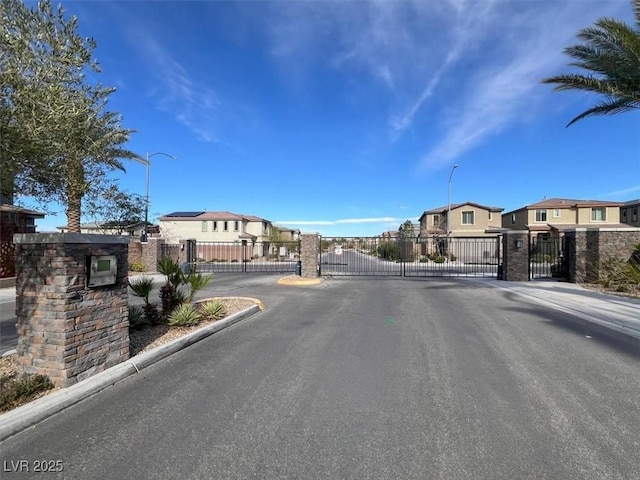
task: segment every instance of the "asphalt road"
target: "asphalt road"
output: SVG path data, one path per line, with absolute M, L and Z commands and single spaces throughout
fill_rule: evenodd
M 239 479 L 254 478 L 277 479 L 633 479 L 640 470 L 640 354 L 571 322 L 568 316 L 471 280 L 370 278 L 328 280 L 311 288 L 274 286 L 265 279 L 251 276 L 252 290 L 264 298 L 267 310 L 168 358 L 1 444 L 2 478 L 141 479 Z M 40 460 L 61 461 L 63 473 L 10 473 L 20 459 L 32 468 Z

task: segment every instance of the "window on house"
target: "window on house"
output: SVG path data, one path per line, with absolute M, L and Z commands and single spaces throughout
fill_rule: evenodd
M 560 209 L 554 209 L 553 212 L 553 217 L 555 218 L 559 218 L 560 216 Z
M 493 212 L 489 211 L 488 214 L 488 219 L 489 221 L 493 220 Z
M 511 216 L 511 223 L 514 224 L 516 223 L 516 216 L 517 215 L 513 214 Z
M 594 207 L 592 208 L 591 209 L 591 221 L 595 222 L 599 222 L 607 220 L 606 219 L 606 208 L 602 207 Z
M 433 215 L 433 225 L 435 226 L 439 224 L 440 222 L 440 216 L 436 214 L 437 215 Z
M 218 229 L 218 223 L 217 221 L 213 221 L 213 231 L 217 231 Z
M 225 232 L 228 231 L 228 221 L 224 221 L 223 225 L 223 229 Z
M 632 210 L 632 222 L 636 222 L 638 219 L 638 209 L 637 207 L 633 207 Z
M 463 211 L 462 214 L 462 225 L 473 225 L 474 223 L 474 212 L 472 211 Z
M 206 221 L 202 221 L 201 224 L 201 231 L 203 232 L 207 232 L 208 230 L 208 222 Z
M 239 221 L 234 221 L 234 231 L 239 231 Z
M 547 210 L 545 209 L 539 209 L 535 211 L 535 221 L 538 222 L 546 222 L 547 220 Z

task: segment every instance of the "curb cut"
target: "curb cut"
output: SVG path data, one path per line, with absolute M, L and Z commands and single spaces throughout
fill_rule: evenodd
M 29 428 L 34 427 L 43 420 L 70 407 L 131 375 L 138 373 L 145 368 L 191 345 L 252 315 L 261 311 L 259 305 L 255 305 L 196 331 L 136 356 L 124 362 L 64 389 L 36 400 L 30 403 L 4 413 L 0 415 L 0 442 L 5 440 Z

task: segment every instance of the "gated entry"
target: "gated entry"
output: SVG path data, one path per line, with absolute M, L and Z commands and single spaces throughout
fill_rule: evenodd
M 343 276 L 404 276 L 408 277 L 433 276 L 453 276 L 498 277 L 498 266 L 501 262 L 501 240 L 499 236 L 487 237 L 435 237 L 431 238 L 409 237 L 320 237 L 320 275 Z
M 567 237 L 549 236 L 542 234 L 533 235 L 529 234 L 529 278 L 532 280 L 549 278 L 568 279 L 568 264 L 566 260 L 569 257 Z
M 206 273 L 296 273 L 296 268 L 300 258 L 300 241 L 254 242 L 244 240 L 236 242 L 197 242 L 195 248 L 195 259 L 196 271 Z

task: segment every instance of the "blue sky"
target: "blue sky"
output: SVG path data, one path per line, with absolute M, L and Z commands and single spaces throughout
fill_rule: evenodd
M 99 82 L 117 87 L 109 106 L 123 115 L 123 126 L 136 130 L 128 147 L 140 154 L 165 152 L 179 157 L 175 161 L 160 155 L 152 157 L 150 196 L 152 219 L 175 210 L 223 210 L 259 216 L 285 226 L 328 235 L 376 235 L 447 202 L 447 182 L 453 165 L 458 164 L 452 180 L 452 202 L 471 201 L 505 208 L 505 212 L 550 197 L 560 197 L 624 201 L 640 197 L 640 112 L 587 119 L 565 129 L 566 122 L 593 104 L 596 98 L 583 93 L 555 92 L 540 79 L 570 70 L 562 48 L 576 43 L 575 32 L 605 15 L 633 23 L 630 0 L 510 0 L 266 1 L 72 1 L 62 2 L 68 13 L 78 16 L 81 33 L 97 40 L 96 58 L 102 66 Z M 129 163 L 120 183 L 127 191 L 145 194 L 145 166 Z M 38 221 L 41 232 L 67 223 L 62 208 L 57 216 Z

